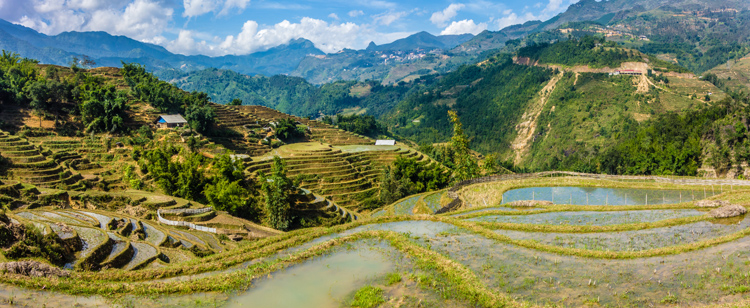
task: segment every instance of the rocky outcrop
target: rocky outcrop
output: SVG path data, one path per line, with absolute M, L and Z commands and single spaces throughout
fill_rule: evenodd
M 6 273 L 22 275 L 32 277 L 66 277 L 70 275 L 69 271 L 64 270 L 38 261 L 19 261 L 13 262 L 0 263 L 0 273 Z
M 721 200 L 700 200 L 695 203 L 696 207 L 709 208 L 718 207 L 730 205 L 731 204 L 727 201 Z
M 710 211 L 709 214 L 711 217 L 718 218 L 727 218 L 739 216 L 745 214 L 747 211 L 745 207 L 738 205 L 730 204 Z

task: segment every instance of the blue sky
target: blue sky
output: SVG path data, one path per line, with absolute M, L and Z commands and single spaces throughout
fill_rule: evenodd
M 160 45 L 175 53 L 216 56 L 230 54 L 240 55 L 260 51 L 286 43 L 291 39 L 305 38 L 310 40 L 320 49 L 331 54 L 345 48 L 364 49 L 371 40 L 380 45 L 425 30 L 435 35 L 469 33 L 476 34 L 484 30 L 496 31 L 507 26 L 537 19 L 546 21 L 579 0 L 504 0 L 498 1 L 476 0 L 457 1 L 405 0 L 311 0 L 299 1 L 277 0 L 0 0 L 0 18 L 29 27 L 46 34 L 53 35 L 65 31 L 102 31 Z

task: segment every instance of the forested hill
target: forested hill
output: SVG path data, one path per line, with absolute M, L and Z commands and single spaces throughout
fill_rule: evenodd
M 270 77 L 260 76 L 247 76 L 230 70 L 207 69 L 188 73 L 177 70 L 163 70 L 156 73 L 162 80 L 166 80 L 186 91 L 198 91 L 207 93 L 216 103 L 227 104 L 238 98 L 243 105 L 260 105 L 270 107 L 286 113 L 304 117 L 308 116 L 315 117 L 340 113 L 366 113 L 377 116 L 389 111 L 400 101 L 409 94 L 419 91 L 434 82 L 436 76 L 420 78 L 407 82 L 385 86 L 376 81 L 357 82 L 353 81 L 342 81 L 316 86 L 302 78 L 280 75 Z
M 510 54 L 502 54 L 477 65 L 469 65 L 442 77 L 433 88 L 409 96 L 382 118 L 392 131 L 420 143 L 441 143 L 450 139 L 447 110 L 456 110 L 471 141 L 472 148 L 485 154 L 498 154 L 500 160 L 513 163 L 518 167 L 536 170 L 563 169 L 592 172 L 643 174 L 697 174 L 701 165 L 711 166 L 710 159 L 714 148 L 704 146 L 706 140 L 702 139 L 715 122 L 733 115 L 716 111 L 724 106 L 734 104 L 743 97 L 733 98 L 710 82 L 685 73 L 685 69 L 629 49 L 614 47 L 602 39 L 584 38 L 550 44 L 541 44 L 522 49 L 521 54 L 552 67 L 514 64 Z M 640 76 L 610 75 L 621 66 L 639 68 Z M 718 144 L 717 149 L 731 147 Z M 591 69 L 605 66 L 611 69 Z M 719 143 L 727 140 L 719 137 Z

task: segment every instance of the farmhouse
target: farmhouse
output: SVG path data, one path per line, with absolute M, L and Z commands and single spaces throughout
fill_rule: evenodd
M 187 125 L 187 121 L 179 114 L 173 115 L 160 115 L 158 119 L 155 121 L 156 125 L 160 128 L 166 128 L 183 127 Z

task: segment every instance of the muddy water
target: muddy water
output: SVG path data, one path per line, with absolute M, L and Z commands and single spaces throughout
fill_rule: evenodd
M 227 307 L 288 307 L 292 308 L 309 307 L 340 307 L 347 295 L 365 285 L 367 281 L 386 274 L 394 269 L 395 263 L 380 249 L 388 249 L 383 246 L 379 249 L 374 249 L 360 243 L 354 243 L 354 249 L 335 252 L 271 274 L 267 278 L 256 281 L 249 291 L 229 299 Z
M 632 205 L 655 204 L 670 204 L 698 200 L 713 196 L 730 187 L 709 186 L 704 190 L 697 191 L 685 190 L 666 190 L 610 188 L 568 187 L 535 187 L 516 189 L 508 191 L 503 194 L 503 204 L 521 200 L 541 200 L 550 201 L 556 204 L 591 205 Z
M 537 214 L 521 215 L 490 215 L 466 219 L 470 221 L 501 222 L 531 224 L 578 225 L 591 225 L 598 226 L 658 221 L 668 219 L 703 215 L 706 213 L 696 210 L 640 210 L 636 211 L 618 211 L 604 212 L 588 211 L 566 212 L 553 212 Z

